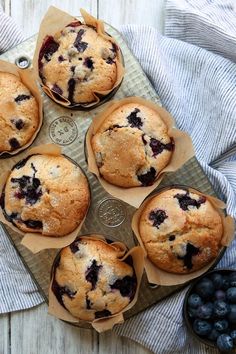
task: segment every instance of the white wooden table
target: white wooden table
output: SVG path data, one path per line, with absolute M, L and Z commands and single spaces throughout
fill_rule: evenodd
M 47 306 L 43 304 L 35 308 L 4 315 L 0 315 L 0 354 L 88 354 L 92 353 L 101 354 L 126 354 L 130 353 L 143 354 L 148 354 L 150 351 L 128 339 L 119 337 L 110 332 L 99 335 L 93 331 L 82 329 L 78 329 L 64 323 L 52 317 L 47 314 Z M 163 7 L 164 0 L 56 0 L 0 0 L 5 12 L 13 17 L 18 24 L 23 30 L 26 38 L 38 32 L 40 21 L 50 5 L 55 5 L 68 12 L 75 15 L 79 14 L 79 8 L 84 8 L 94 16 L 100 18 L 118 28 L 120 25 L 130 23 L 151 25 L 162 31 L 163 27 L 164 10 Z

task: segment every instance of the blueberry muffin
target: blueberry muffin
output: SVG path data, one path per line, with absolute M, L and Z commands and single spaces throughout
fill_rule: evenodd
M 78 21 L 69 24 L 63 29 L 53 36 L 49 36 L 45 38 L 39 54 L 38 64 L 39 74 L 44 85 L 48 87 L 57 99 L 63 98 L 72 105 L 91 103 L 97 100 L 94 92 L 107 91 L 112 89 L 117 79 L 118 46 L 109 40 L 98 34 L 95 28 L 84 24 Z
M 158 175 L 169 162 L 172 154 L 174 145 L 172 139 L 168 134 L 168 128 L 159 115 L 155 111 L 148 107 L 141 104 L 133 103 L 129 103 L 121 106 L 115 110 L 106 118 L 92 138 L 91 144 L 94 152 L 97 165 L 101 176 L 109 183 L 122 187 L 148 186 L 153 184 Z
M 24 232 L 35 232 L 45 236 L 63 236 L 68 234 L 77 228 L 85 216 L 89 205 L 90 197 L 90 193 L 87 180 L 80 168 L 65 157 L 61 155 L 58 156 L 37 154 L 20 161 L 14 166 L 6 182 L 1 198 L 1 205 L 5 218 L 20 230 Z
M 60 304 L 66 309 L 75 317 L 81 320 L 92 321 L 99 318 L 106 317 L 116 314 L 123 310 L 133 299 L 137 288 L 137 281 L 134 269 L 132 263 L 132 259 L 129 255 L 125 261 L 121 261 L 119 251 L 104 241 L 87 237 L 80 237 L 69 246 L 62 249 L 55 263 L 54 274 L 52 285 L 52 290 Z
M 177 189 L 173 188 L 162 192 L 151 199 L 142 212 L 139 222 L 139 230 L 140 236 L 144 244 L 149 259 L 158 267 L 166 271 L 174 273 L 189 273 L 200 269 L 216 258 L 221 247 L 221 241 L 223 234 L 223 228 L 221 216 L 208 199 L 194 191 L 194 193 L 187 190 Z
M 37 102 L 28 89 L 21 81 L 20 78 L 15 75 L 5 72 L 0 72 L 0 102 L 1 106 L 0 115 L 0 128 L 1 132 L 0 137 L 0 152 L 11 152 L 22 147 L 28 143 L 38 128 L 39 124 L 39 111 Z

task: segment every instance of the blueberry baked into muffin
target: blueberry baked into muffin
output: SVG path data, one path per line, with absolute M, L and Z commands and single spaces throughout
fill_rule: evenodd
M 90 198 L 90 193 L 87 179 L 79 167 L 63 156 L 45 155 L 37 154 L 20 161 L 13 167 L 4 187 L 1 198 L 1 206 L 5 218 L 20 230 L 24 232 L 28 232 L 39 233 L 45 236 L 63 236 L 68 234 L 77 228 L 84 218 L 88 209 Z
M 137 281 L 132 262 L 132 257 L 128 256 L 124 261 L 121 261 L 119 251 L 104 241 L 87 237 L 80 237 L 69 246 L 62 249 L 54 265 L 52 286 L 51 288 L 60 304 L 66 309 L 75 317 L 81 320 L 92 321 L 99 318 L 106 317 L 116 314 L 123 310 L 133 299 L 137 288 Z
M 81 104 L 88 104 L 97 101 L 96 93 L 109 91 L 112 90 L 117 79 L 117 64 L 120 59 L 118 46 L 112 41 L 98 33 L 95 27 L 89 26 L 76 20 L 68 25 L 53 36 L 48 36 L 45 38 L 40 51 L 38 61 L 39 74 L 43 84 L 52 92 L 54 97 L 58 100 L 63 100 L 68 102 L 72 105 Z
M 139 233 L 147 253 L 148 258 L 158 267 L 166 271 L 174 273 L 189 273 L 200 269 L 216 258 L 221 247 L 221 241 L 223 234 L 223 228 L 221 216 L 208 199 L 204 196 L 188 190 L 172 188 L 158 194 L 148 202 L 141 214 L 139 221 Z
M 148 186 L 153 184 L 159 174 L 168 163 L 171 158 L 174 146 L 173 140 L 168 134 L 168 128 L 156 111 L 146 106 L 139 103 L 126 103 L 113 111 L 103 122 L 92 138 L 91 143 L 100 175 L 109 183 L 122 187 Z
M 32 95 L 29 90 L 21 81 L 19 77 L 10 73 L 4 72 L 0 72 L 0 103 L 1 107 L 0 114 L 0 152 L 12 152 L 22 147 L 28 143 L 38 128 L 40 120 L 39 119 L 39 112 L 37 100 Z

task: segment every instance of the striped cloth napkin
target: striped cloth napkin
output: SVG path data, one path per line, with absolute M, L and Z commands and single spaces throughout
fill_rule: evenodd
M 234 0 L 166 0 L 165 36 L 161 36 L 153 27 L 132 25 L 123 26 L 121 30 L 130 48 L 139 61 L 155 88 L 165 108 L 175 117 L 178 127 L 188 132 L 192 137 L 198 160 L 214 186 L 215 190 L 222 199 L 227 202 L 227 212 L 236 218 L 236 63 L 236 12 Z M 115 328 L 116 333 L 130 338 L 144 345 L 155 353 L 194 353 L 209 354 L 218 353 L 214 349 L 208 348 L 191 338 L 184 325 L 182 315 L 182 308 L 185 289 L 132 318 L 127 321 L 122 325 Z M 27 308 L 38 304 L 43 301 L 12 247 L 0 229 L 0 313 Z M 5 15 L 0 12 L 0 50 L 7 50 L 7 37 L 22 39 L 15 27 Z M 236 240 L 232 244 L 217 267 L 236 267 Z

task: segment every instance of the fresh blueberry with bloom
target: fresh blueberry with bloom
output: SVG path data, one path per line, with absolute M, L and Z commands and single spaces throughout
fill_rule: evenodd
M 236 303 L 236 287 L 230 287 L 226 292 L 226 296 L 228 301 L 231 303 Z
M 230 286 L 232 287 L 236 287 L 236 272 L 231 272 L 233 273 L 230 273 L 228 280 L 229 279 Z
M 229 312 L 230 309 L 228 304 L 226 302 L 219 300 L 218 300 L 214 302 L 214 306 L 213 313 L 216 317 L 221 318 L 225 317 Z
M 197 319 L 196 319 L 193 324 L 193 328 L 194 332 L 200 336 L 206 336 L 210 334 L 212 330 L 212 323 L 211 325 L 208 321 Z
M 233 340 L 233 343 L 236 344 L 236 330 L 232 330 L 234 331 L 231 331 L 230 335 Z
M 208 299 L 213 296 L 215 288 L 214 289 L 214 285 L 212 281 L 212 280 L 209 279 L 205 277 L 198 283 L 197 284 L 195 288 L 195 292 L 202 298 L 205 300 L 206 299 Z
M 217 273 L 213 273 L 210 277 L 210 278 L 213 282 L 215 289 L 220 289 L 222 287 L 223 283 L 223 276 L 221 274 Z
M 219 300 L 224 301 L 226 300 L 226 293 L 222 290 L 216 290 L 215 294 L 214 296 L 215 300 Z
M 222 287 L 220 287 L 224 290 L 227 290 L 230 286 L 230 284 L 229 277 L 225 275 L 224 277 L 223 275 L 223 280 Z
M 233 324 L 236 324 L 236 305 L 232 304 L 231 306 L 230 304 L 230 309 L 227 317 L 228 317 L 229 322 Z
M 219 349 L 219 350 L 224 351 L 229 351 L 233 349 L 233 339 L 227 334 L 221 334 L 217 339 L 217 345 Z
M 214 305 L 210 302 L 207 303 L 202 305 L 198 307 L 197 312 L 197 316 L 201 319 L 210 319 L 212 317 Z
M 224 319 L 220 320 L 219 320 L 214 323 L 214 329 L 221 333 L 226 331 L 228 329 L 229 325 L 228 321 Z
M 188 303 L 189 307 L 196 309 L 197 308 L 201 305 L 203 304 L 203 302 L 201 298 L 198 294 L 193 293 L 193 294 L 190 295 L 188 299 Z

